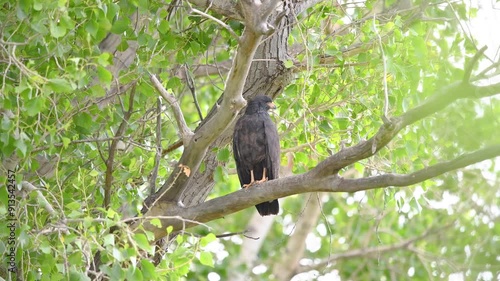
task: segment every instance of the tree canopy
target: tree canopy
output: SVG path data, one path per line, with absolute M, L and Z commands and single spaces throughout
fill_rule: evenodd
M 478 42 L 479 29 L 470 27 L 483 7 L 494 4 L 483 0 L 480 6 L 468 1 L 403 0 L 354 1 L 196 0 L 52 1 L 25 0 L 16 2 L 2 1 L 0 15 L 0 144 L 2 163 L 0 203 L 1 279 L 24 280 L 446 280 L 492 280 L 500 277 L 500 208 L 500 143 L 497 136 L 500 125 L 500 46 Z M 278 107 L 272 117 L 281 136 L 281 178 L 241 190 L 230 146 L 235 120 L 242 112 L 247 100 L 257 95 L 271 96 Z M 261 218 L 253 205 L 280 197 L 280 214 Z

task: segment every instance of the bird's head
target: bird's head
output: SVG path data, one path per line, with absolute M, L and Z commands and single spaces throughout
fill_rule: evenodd
M 261 113 L 262 111 L 266 112 L 271 109 L 276 109 L 276 107 L 271 98 L 267 96 L 259 95 L 258 95 L 248 102 L 246 111 L 244 112 L 247 114 L 252 114 L 260 111 Z

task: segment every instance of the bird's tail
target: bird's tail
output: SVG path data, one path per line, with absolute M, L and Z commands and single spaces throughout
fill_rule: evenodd
M 275 200 L 258 204 L 255 206 L 261 216 L 273 215 L 277 215 L 279 211 L 279 204 L 277 199 Z

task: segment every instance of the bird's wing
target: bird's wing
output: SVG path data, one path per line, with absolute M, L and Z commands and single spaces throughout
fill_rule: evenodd
M 268 115 L 264 122 L 264 127 L 266 139 L 266 168 L 268 172 L 268 176 L 269 180 L 275 179 L 279 177 L 280 159 L 280 146 L 279 137 L 276 126 L 271 119 Z
M 243 142 L 245 130 L 243 127 L 244 120 L 240 119 L 236 123 L 233 135 L 233 152 L 237 170 L 237 172 L 241 185 L 250 183 L 250 172 L 245 169 L 246 165 L 243 162 L 247 160 L 245 160 L 241 153 L 241 149 L 244 149 L 242 142 Z

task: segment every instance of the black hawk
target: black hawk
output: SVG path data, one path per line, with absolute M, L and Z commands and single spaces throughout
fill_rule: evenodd
M 269 115 L 268 110 L 276 108 L 271 98 L 264 96 L 257 96 L 247 103 L 247 107 L 245 112 L 236 123 L 233 138 L 233 149 L 238 175 L 242 188 L 246 188 L 255 183 L 259 183 L 278 178 L 280 163 L 280 149 L 279 138 L 276 127 Z M 279 211 L 279 204 L 277 199 L 272 201 L 260 203 L 256 207 L 260 215 L 264 216 L 269 215 L 276 215 Z

